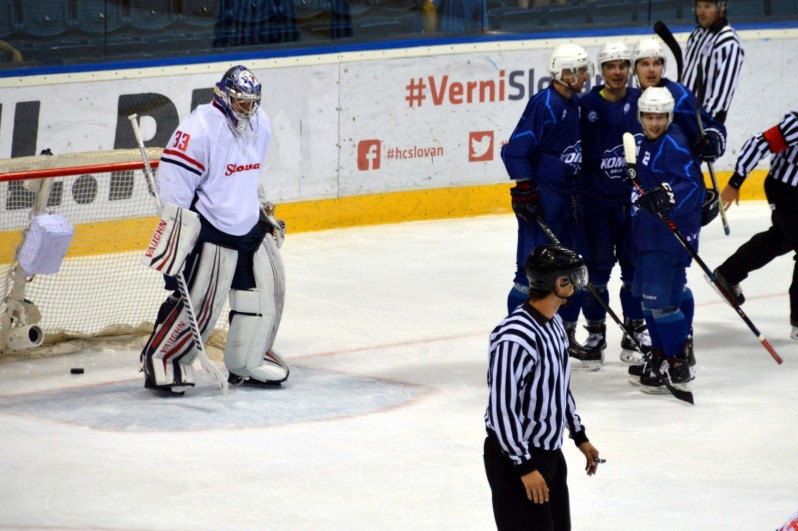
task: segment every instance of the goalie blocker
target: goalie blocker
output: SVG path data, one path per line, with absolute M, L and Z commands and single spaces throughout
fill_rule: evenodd
M 203 341 L 207 340 L 224 307 L 225 298 L 230 295 L 230 327 L 223 357 L 233 385 L 246 382 L 277 385 L 288 377 L 289 367 L 272 348 L 280 322 L 285 292 L 284 269 L 275 237 L 257 224 L 247 235 L 232 237 L 220 232 L 198 215 L 198 242 L 185 259 L 184 272 Z M 194 360 L 196 353 L 186 313 L 178 292 L 174 292 L 161 307 L 154 330 L 142 352 L 141 360 L 147 387 L 180 392 L 195 384 Z M 165 216 L 158 224 L 170 219 L 185 221 L 189 216 Z M 171 235 L 168 220 L 159 244 Z M 166 276 L 166 289 L 176 289 L 174 279 Z M 184 225 L 181 230 L 192 231 Z M 157 246 L 153 256 L 159 255 Z

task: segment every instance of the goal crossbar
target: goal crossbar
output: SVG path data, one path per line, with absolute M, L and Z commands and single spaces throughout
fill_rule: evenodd
M 108 172 L 139 170 L 143 168 L 141 153 L 138 149 L 71 153 L 60 155 L 40 155 L 7 159 L 0 159 L 0 182 L 29 179 L 46 178 Z M 163 152 L 163 148 L 147 148 L 147 154 L 153 167 L 157 167 L 160 158 Z
M 0 316 L 0 355 L 14 350 L 11 339 L 19 339 L 19 329 L 38 327 L 45 340 L 41 347 L 21 347 L 38 349 L 47 348 L 68 339 L 98 339 L 103 336 L 121 334 L 145 334 L 152 329 L 152 322 L 165 296 L 163 278 L 141 263 L 141 256 L 151 237 L 157 221 L 155 204 L 143 174 L 142 153 L 137 149 L 117 150 L 23 157 L 0 160 Z M 29 275 L 18 265 L 16 251 L 25 240 L 33 218 L 41 213 L 62 215 L 74 228 L 74 234 L 58 273 Z M 208 344 L 223 346 L 227 328 L 226 319 L 220 319 Z M 156 168 L 163 152 L 161 148 L 146 148 L 152 166 Z

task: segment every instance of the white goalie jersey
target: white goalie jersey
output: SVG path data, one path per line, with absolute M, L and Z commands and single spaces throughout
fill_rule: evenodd
M 216 228 L 225 233 L 235 236 L 245 235 L 258 221 L 259 211 L 259 176 L 271 139 L 271 127 L 269 119 L 260 107 L 250 121 L 251 130 L 242 134 L 234 133 L 223 111 L 213 103 L 198 106 L 173 134 L 163 153 L 157 177 L 160 196 L 164 204 L 169 203 L 189 209 L 196 198 L 195 209 Z

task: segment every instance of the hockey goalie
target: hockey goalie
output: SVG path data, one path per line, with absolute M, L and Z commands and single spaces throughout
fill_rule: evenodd
M 157 177 L 157 187 L 163 206 L 160 220 L 143 259 L 148 266 L 164 274 L 166 289 L 173 292 L 160 307 L 153 331 L 141 353 L 141 368 L 145 376 L 145 387 L 162 392 L 181 394 L 195 383 L 194 359 L 197 354 L 190 323 L 174 276 L 182 270 L 203 342 L 207 340 L 228 298 L 230 306 L 228 339 L 224 351 L 224 363 L 229 372 L 228 382 L 232 385 L 250 384 L 270 386 L 278 385 L 289 377 L 289 366 L 273 348 L 283 309 L 284 293 L 284 270 L 279 250 L 285 235 L 285 224 L 275 218 L 273 205 L 266 203 L 258 180 L 271 137 L 271 122 L 260 107 L 261 85 L 250 70 L 240 65 L 228 70 L 214 88 L 214 97 L 210 103 L 198 106 L 173 134 L 162 155 Z

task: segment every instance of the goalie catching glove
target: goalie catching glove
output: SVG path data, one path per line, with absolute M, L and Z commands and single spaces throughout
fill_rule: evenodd
M 259 219 L 259 223 L 264 232 L 271 235 L 275 240 L 278 248 L 281 248 L 286 234 L 286 223 L 282 220 L 277 219 L 275 216 L 275 211 L 276 207 L 272 202 L 267 202 L 262 204 Z
M 537 217 L 542 214 L 542 211 L 539 198 L 539 191 L 538 187 L 532 185 L 530 180 L 519 182 L 510 190 L 513 212 L 528 223 L 533 223 Z
M 637 199 L 636 204 L 639 208 L 644 210 L 654 215 L 663 213 L 669 210 L 675 206 L 675 197 L 671 187 L 668 183 L 664 182 L 659 186 L 653 187 Z

